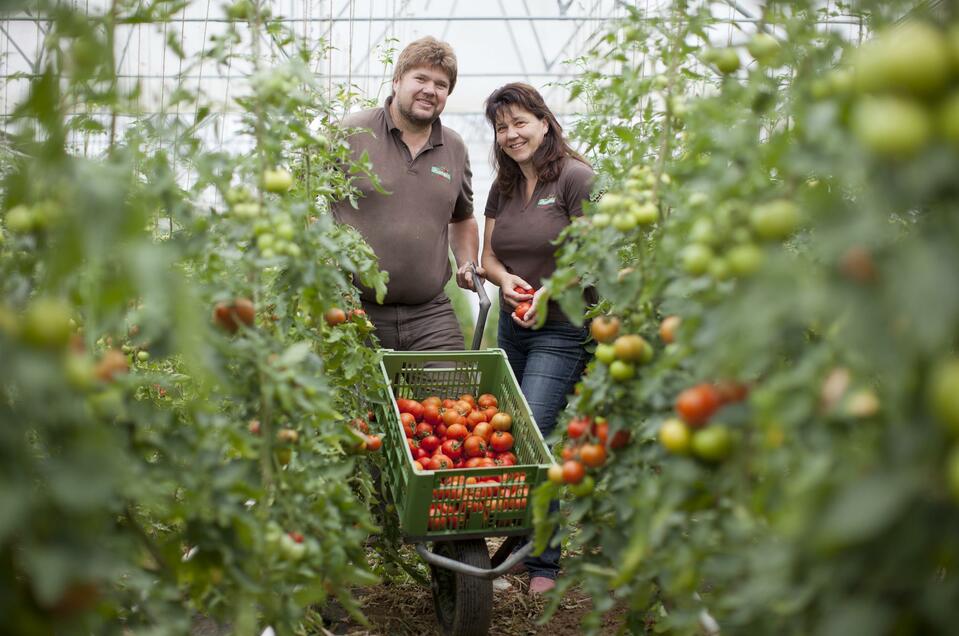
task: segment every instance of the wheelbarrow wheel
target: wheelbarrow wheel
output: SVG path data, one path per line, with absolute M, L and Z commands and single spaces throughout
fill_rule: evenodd
M 492 617 L 493 590 L 492 581 L 454 572 L 447 569 L 431 565 L 431 583 L 434 606 L 441 633 L 445 636 L 484 636 L 488 633 Z M 438 542 L 434 545 L 433 552 L 469 565 L 485 569 L 490 569 L 490 558 L 485 541 L 480 539 Z

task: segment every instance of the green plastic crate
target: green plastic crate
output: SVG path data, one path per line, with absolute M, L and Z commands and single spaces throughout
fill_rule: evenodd
M 478 351 L 384 352 L 381 369 L 392 393 L 382 410 L 386 461 L 386 484 L 399 516 L 400 529 L 406 539 L 411 541 L 527 534 L 532 528 L 531 491 L 547 478 L 547 471 L 553 460 L 502 349 Z M 510 414 L 513 420 L 514 452 L 519 460 L 516 466 L 415 472 L 394 398 L 423 399 L 433 394 L 441 398 L 455 398 L 467 392 L 476 396 L 489 392 L 497 396 L 500 410 Z M 490 476 L 500 477 L 498 486 L 464 484 L 466 477 L 484 478 Z

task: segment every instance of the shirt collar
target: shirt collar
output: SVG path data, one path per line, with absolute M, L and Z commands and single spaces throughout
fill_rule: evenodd
M 440 118 L 437 118 L 432 124 L 429 142 L 433 148 L 444 144 L 443 127 Z M 383 108 L 386 122 L 388 130 L 391 132 L 400 130 L 393 120 L 390 110 L 390 106 L 393 100 L 393 96 L 388 96 L 385 101 Z

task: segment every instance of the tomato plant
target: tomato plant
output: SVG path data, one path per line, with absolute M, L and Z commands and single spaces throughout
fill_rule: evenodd
M 618 341 L 598 329 L 595 356 L 570 403 L 569 418 L 604 417 L 611 431 L 629 432 L 631 442 L 585 470 L 559 525 L 545 504 L 562 493 L 559 470 L 535 493 L 538 546 L 544 546 L 554 528 L 572 555 L 564 561 L 564 577 L 582 584 L 598 605 L 583 627 L 592 632 L 617 598 L 627 607 L 626 630 L 701 633 L 714 618 L 723 632 L 777 634 L 904 631 L 947 633 L 957 610 L 928 604 L 930 597 L 959 591 L 959 578 L 943 573 L 957 548 L 956 447 L 954 372 L 959 320 L 959 296 L 949 278 L 959 267 L 959 202 L 952 184 L 959 162 L 951 116 L 959 79 L 952 49 L 959 19 L 953 8 L 934 15 L 907 3 L 859 2 L 852 11 L 865 25 L 861 44 L 821 25 L 829 16 L 815 3 L 764 3 L 755 22 L 739 33 L 692 3 L 674 1 L 660 16 L 637 11 L 602 35 L 570 89 L 591 103 L 592 113 L 574 129 L 599 175 L 596 200 L 564 231 L 555 274 L 547 284 L 567 316 L 619 317 Z M 591 438 L 581 443 L 571 430 L 561 452 L 569 467 L 595 462 Z M 581 288 L 593 285 L 603 302 L 586 308 Z M 596 70 L 612 60 L 620 71 L 608 77 Z M 896 564 L 927 563 L 910 574 Z M 631 336 L 642 337 L 654 355 L 648 356 Z

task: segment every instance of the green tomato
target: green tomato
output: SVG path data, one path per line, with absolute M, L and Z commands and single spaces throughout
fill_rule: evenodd
M 831 71 L 826 77 L 827 87 L 829 92 L 838 95 L 845 95 L 852 91 L 855 81 L 853 72 L 847 68 L 841 68 Z
M 658 221 L 659 217 L 659 209 L 657 205 L 651 202 L 647 202 L 640 205 L 635 208 L 632 213 L 633 218 L 638 225 L 649 225 Z
M 727 75 L 736 72 L 740 67 L 741 63 L 739 55 L 735 48 L 725 48 L 718 51 L 714 64 L 720 72 Z
M 689 197 L 688 204 L 692 207 L 696 208 L 705 205 L 709 200 L 707 193 L 697 191 L 692 193 Z
M 287 534 L 284 534 L 280 539 L 279 545 L 281 554 L 287 559 L 294 562 L 298 562 L 305 556 L 306 550 L 306 545 L 302 543 L 297 542 Z
M 670 418 L 663 422 L 658 433 L 658 438 L 662 446 L 671 453 L 678 454 L 685 454 L 689 452 L 692 434 L 689 428 L 684 422 L 677 418 Z
M 578 483 L 568 485 L 568 489 L 571 494 L 577 497 L 586 497 L 592 494 L 595 489 L 595 480 L 591 475 L 587 475 Z
M 954 145 L 959 146 L 959 90 L 956 90 L 948 97 L 943 101 L 939 109 L 939 126 L 943 137 Z
M 753 230 L 760 239 L 767 240 L 781 240 L 789 236 L 798 228 L 800 221 L 800 214 L 798 206 L 794 203 L 785 199 L 778 199 L 755 206 L 750 215 L 750 224 Z
M 233 211 L 237 217 L 247 219 L 257 217 L 260 213 L 260 208 L 259 204 L 252 202 L 243 202 L 233 205 Z
M 598 212 L 605 213 L 612 216 L 617 214 L 625 208 L 625 200 L 621 195 L 607 191 L 596 204 L 596 208 Z
M 730 266 L 724 258 L 715 257 L 710 263 L 709 268 L 709 274 L 714 280 L 721 281 L 727 280 L 732 277 L 733 273 Z
M 870 151 L 880 156 L 892 158 L 902 158 L 914 155 L 926 144 L 931 135 L 932 127 L 929 115 L 922 104 L 914 100 L 904 98 L 887 96 L 888 97 L 867 97 L 857 103 L 852 114 L 852 130 L 857 139 Z
M 295 258 L 301 256 L 302 250 L 298 244 L 294 243 L 289 243 L 286 252 L 290 257 Z
M 139 362 L 147 362 L 151 357 L 149 351 L 142 350 L 137 352 L 136 357 Z
M 233 20 L 248 20 L 253 14 L 253 7 L 250 0 L 237 0 L 234 3 L 226 7 L 226 12 L 228 17 Z
M 737 245 L 732 248 L 726 253 L 725 258 L 733 275 L 741 277 L 746 277 L 751 275 L 758 271 L 762 266 L 764 259 L 764 253 L 759 247 L 751 243 L 745 243 L 747 244 Z
M 608 343 L 598 343 L 595 353 L 595 358 L 604 364 L 609 365 L 616 359 L 614 344 Z
M 91 389 L 96 385 L 95 369 L 95 365 L 90 356 L 84 353 L 69 352 L 64 359 L 64 374 L 69 385 L 80 391 L 86 391 Z
M 949 79 L 951 63 L 949 45 L 945 36 L 939 29 L 929 24 L 915 20 L 910 20 L 879 33 L 877 37 L 860 47 L 854 57 L 854 65 L 857 89 L 864 92 L 904 91 L 923 96 L 934 95 L 945 86 Z
M 634 364 L 617 359 L 610 363 L 609 368 L 610 375 L 614 381 L 621 382 L 627 381 L 635 377 L 636 370 Z
M 59 348 L 64 346 L 68 343 L 72 331 L 70 323 L 71 317 L 71 306 L 63 300 L 52 298 L 37 298 L 30 303 L 23 318 L 21 334 L 24 340 L 34 346 L 45 348 Z
M 611 223 L 611 218 L 609 214 L 605 213 L 594 213 L 590 218 L 593 225 L 598 228 L 606 227 Z
M 254 236 L 258 236 L 272 232 L 272 226 L 268 220 L 261 218 L 254 222 L 253 229 Z
M 289 241 L 293 240 L 295 233 L 295 229 L 291 223 L 281 223 L 275 228 L 275 233 L 280 239 L 284 240 Z
M 612 224 L 614 228 L 623 233 L 629 232 L 635 229 L 637 225 L 635 217 L 629 212 L 622 212 L 616 214 L 612 219 Z
M 749 54 L 761 64 L 768 64 L 774 60 L 780 50 L 780 44 L 775 38 L 768 34 L 759 32 L 747 43 L 746 47 Z
M 6 215 L 5 222 L 8 229 L 15 234 L 25 234 L 31 232 L 34 228 L 34 216 L 30 208 L 24 205 L 17 205 L 9 210 Z
M 282 193 L 287 191 L 293 186 L 293 179 L 291 173 L 281 168 L 272 170 L 268 169 L 264 171 L 263 178 L 263 188 L 269 192 Z
M 702 275 L 708 271 L 710 263 L 714 255 L 712 249 L 707 246 L 697 243 L 693 243 L 684 248 L 681 255 L 682 265 L 685 271 L 691 275 L 696 276 Z
M 732 436 L 728 428 L 724 424 L 714 423 L 693 433 L 690 446 L 694 455 L 708 462 L 718 462 L 728 457 L 732 449 Z
M 276 242 L 274 235 L 271 233 L 267 233 L 257 236 L 257 247 L 262 251 L 269 249 L 271 249 L 275 246 Z
M 952 357 L 938 363 L 931 373 L 928 386 L 927 401 L 931 412 L 936 419 L 954 434 L 959 434 L 959 357 Z
M 695 220 L 689 231 L 688 238 L 692 242 L 710 246 L 715 245 L 717 241 L 717 236 L 715 226 L 712 220 L 706 217 L 700 217 Z

